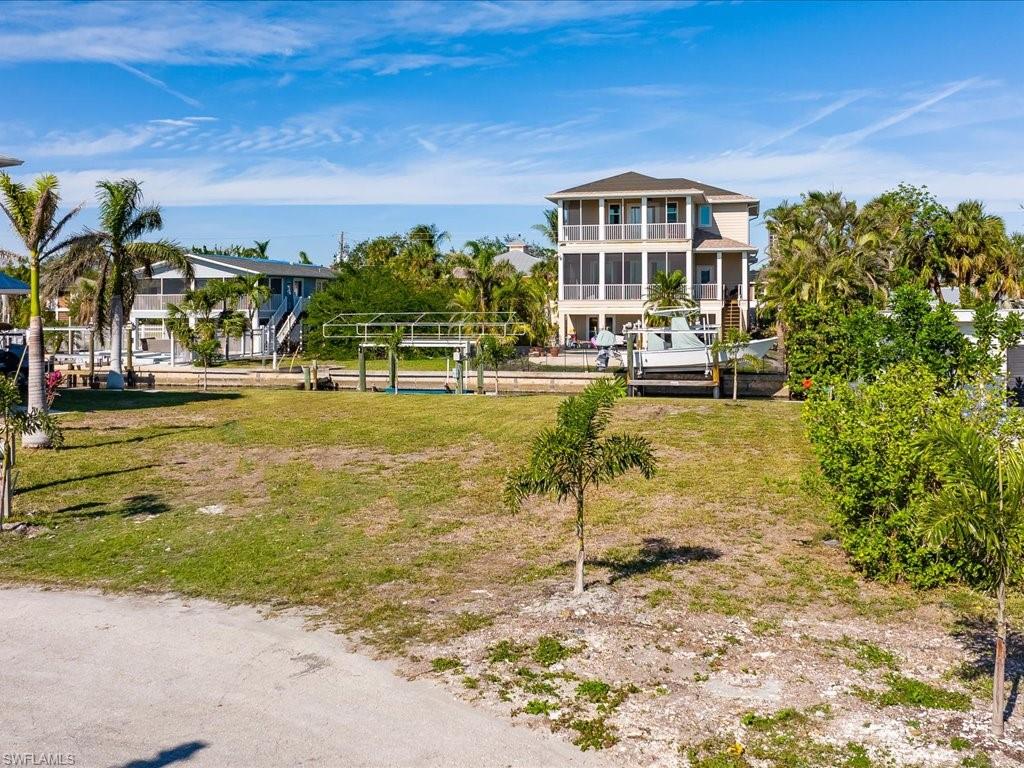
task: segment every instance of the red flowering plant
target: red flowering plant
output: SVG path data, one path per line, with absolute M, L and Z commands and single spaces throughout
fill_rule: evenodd
M 58 390 L 63 381 L 63 374 L 59 371 L 52 371 L 47 375 L 45 383 L 46 391 L 46 401 L 48 410 L 52 406 L 54 401 L 59 395 Z

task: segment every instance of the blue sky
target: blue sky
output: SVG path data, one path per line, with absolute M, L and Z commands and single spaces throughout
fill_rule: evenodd
M 15 176 L 57 172 L 69 202 L 91 201 L 96 179 L 129 176 L 144 180 L 147 196 L 165 206 L 166 233 L 186 244 L 270 239 L 272 257 L 290 259 L 304 249 L 318 262 L 328 262 L 341 230 L 352 241 L 430 220 L 451 231 L 456 245 L 481 234 L 530 233 L 552 191 L 625 170 L 694 178 L 775 202 L 811 189 L 839 189 L 861 201 L 902 181 L 927 185 L 946 202 L 978 197 L 1016 229 L 1024 229 L 1024 59 L 1021 55 L 1024 3 L 863 3 L 513 2 L 454 3 L 4 3 L 0 10 L 0 151 L 26 160 Z M 0 248 L 14 245 L 8 232 L 0 229 Z

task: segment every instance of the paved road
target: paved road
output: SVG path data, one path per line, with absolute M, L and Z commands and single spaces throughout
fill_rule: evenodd
M 167 598 L 115 597 L 89 593 L 13 588 L 0 590 L 0 691 L 0 765 L 10 765 L 10 755 L 46 756 L 52 765 L 101 766 L 152 768 L 159 766 L 389 766 L 595 766 L 595 758 L 548 734 L 490 716 L 458 701 L 438 685 L 427 680 L 410 682 L 395 676 L 388 665 L 345 651 L 341 638 L 326 630 L 306 631 L 297 617 L 262 619 L 254 609 Z

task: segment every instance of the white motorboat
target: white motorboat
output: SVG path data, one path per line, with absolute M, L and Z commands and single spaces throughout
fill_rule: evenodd
M 718 327 L 714 325 L 690 322 L 690 318 L 699 313 L 697 309 L 683 308 L 663 309 L 650 313 L 668 318 L 670 325 L 663 327 L 639 326 L 632 327 L 628 332 L 640 341 L 633 351 L 633 361 L 635 374 L 640 377 L 648 373 L 663 373 L 697 371 L 708 372 L 715 363 L 712 346 L 718 334 Z M 739 351 L 739 357 L 763 358 L 777 342 L 777 337 L 753 340 Z M 725 351 L 718 351 L 718 362 L 724 366 L 731 361 Z

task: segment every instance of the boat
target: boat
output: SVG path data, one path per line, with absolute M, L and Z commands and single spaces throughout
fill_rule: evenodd
M 708 373 L 714 366 L 715 362 L 712 346 L 719 333 L 718 326 L 697 321 L 691 323 L 691 318 L 700 313 L 696 308 L 672 308 L 650 311 L 650 315 L 665 317 L 669 321 L 667 326 L 636 325 L 626 331 L 640 341 L 633 351 L 633 372 L 639 379 L 648 374 L 701 371 Z M 763 358 L 777 343 L 777 337 L 753 340 L 739 351 L 739 357 Z M 730 363 L 730 358 L 725 351 L 719 351 L 717 363 L 724 365 Z

